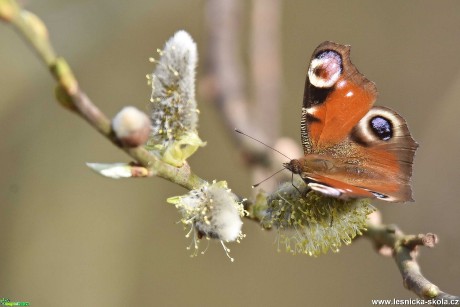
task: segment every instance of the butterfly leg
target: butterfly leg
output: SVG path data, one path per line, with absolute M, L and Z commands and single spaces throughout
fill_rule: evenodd
M 330 227 L 332 227 L 334 219 L 335 212 L 335 208 L 333 208 L 331 212 L 331 216 Z
M 292 186 L 296 189 L 302 198 L 305 198 L 308 192 L 311 191 L 311 190 L 308 185 L 308 183 L 307 183 L 304 178 L 305 183 L 306 182 L 307 186 L 307 190 L 303 193 L 302 192 L 294 183 L 294 178 L 293 180 L 294 173 L 292 173 L 291 182 Z
M 292 177 L 291 175 L 291 183 L 293 187 L 297 190 L 302 197 L 303 197 L 303 195 L 301 191 L 299 189 L 294 183 L 293 177 L 294 175 L 294 173 L 291 173 Z

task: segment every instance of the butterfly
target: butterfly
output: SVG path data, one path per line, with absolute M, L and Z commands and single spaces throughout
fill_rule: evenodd
M 418 145 L 411 136 L 404 118 L 391 109 L 373 105 L 377 97 L 376 86 L 357 70 L 350 60 L 350 46 L 342 45 L 327 41 L 320 44 L 313 52 L 306 79 L 301 118 L 301 137 L 304 156 L 282 165 L 294 174 L 299 174 L 308 187 L 323 194 L 341 199 L 360 198 L 375 198 L 391 202 L 400 202 L 413 201 L 410 182 L 414 156 Z

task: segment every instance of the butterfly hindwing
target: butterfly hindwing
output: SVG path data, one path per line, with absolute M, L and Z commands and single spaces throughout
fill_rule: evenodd
M 301 177 L 311 189 L 326 195 L 341 199 L 360 198 L 373 198 L 376 196 L 373 193 L 362 188 L 357 187 L 344 182 L 336 180 L 316 174 L 301 173 Z

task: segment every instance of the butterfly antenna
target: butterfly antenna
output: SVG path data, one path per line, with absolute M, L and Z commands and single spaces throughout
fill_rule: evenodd
M 240 130 L 235 128 L 235 130 L 236 132 L 241 134 L 249 138 L 258 142 L 280 154 L 290 160 L 293 160 L 278 150 L 272 147 L 257 139 L 245 133 Z M 274 176 L 276 174 L 275 172 Z M 267 178 L 268 179 L 272 177 Z M 263 182 L 262 180 L 261 184 Z
M 262 183 L 266 181 L 276 175 L 282 171 L 286 169 L 287 168 L 284 168 L 280 170 L 271 175 L 260 182 L 256 184 L 252 185 L 252 188 L 256 188 L 257 187 Z

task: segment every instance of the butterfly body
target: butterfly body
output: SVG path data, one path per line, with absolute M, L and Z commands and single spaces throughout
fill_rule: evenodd
M 372 107 L 378 95 L 375 84 L 364 77 L 351 62 L 349 57 L 350 47 L 329 42 L 324 42 L 317 47 L 312 56 L 306 80 L 302 112 L 301 133 L 304 156 L 286 163 L 285 167 L 301 177 L 310 188 L 327 195 L 343 199 L 354 198 L 377 198 L 392 202 L 412 201 L 410 182 L 413 158 L 418 145 L 412 138 L 403 118 L 391 109 L 383 107 Z

